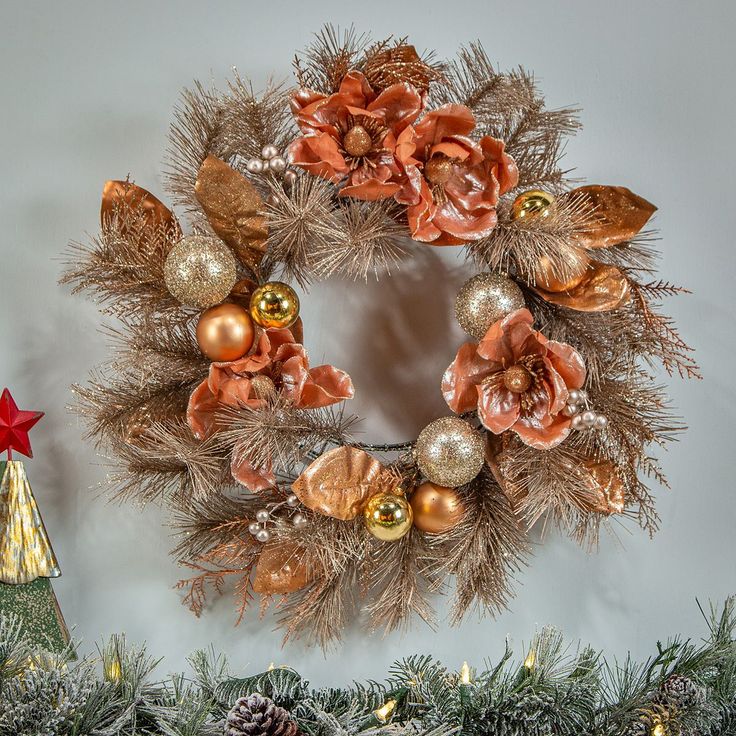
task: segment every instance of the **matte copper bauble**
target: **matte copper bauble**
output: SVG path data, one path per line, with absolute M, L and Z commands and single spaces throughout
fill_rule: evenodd
M 381 493 L 369 499 L 363 513 L 366 527 L 370 534 L 382 541 L 395 541 L 406 535 L 411 529 L 413 517 L 412 507 L 404 496 L 390 493 Z
M 268 282 L 255 290 L 251 296 L 250 305 L 250 313 L 253 321 L 264 328 L 288 328 L 299 318 L 299 300 L 297 294 L 289 285 L 282 282 Z
M 242 357 L 250 350 L 254 340 L 254 326 L 248 313 L 242 306 L 227 303 L 216 306 L 206 310 L 200 317 L 196 330 L 197 341 L 201 350 L 210 360 L 218 362 L 232 361 Z
M 536 286 L 550 292 L 562 292 L 572 290 L 582 282 L 590 266 L 590 258 L 582 250 L 571 251 L 566 261 L 564 273 L 555 268 L 554 264 L 548 256 L 541 256 L 533 275 Z
M 529 190 L 519 195 L 515 200 L 512 206 L 512 218 L 515 220 L 545 218 L 550 216 L 554 209 L 555 203 L 555 199 L 553 195 L 542 190 Z
M 410 503 L 413 513 L 413 522 L 415 527 L 424 532 L 431 534 L 439 534 L 447 532 L 453 528 L 461 521 L 464 511 L 461 500 L 456 490 L 428 482 L 417 487 L 411 496 Z

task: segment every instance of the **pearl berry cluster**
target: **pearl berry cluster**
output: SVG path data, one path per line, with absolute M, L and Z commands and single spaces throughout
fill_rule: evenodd
M 275 513 L 285 505 L 289 509 L 296 509 L 299 505 L 299 500 L 296 495 L 292 494 L 287 497 L 285 502 L 277 504 L 269 510 L 264 508 L 256 512 L 256 521 L 249 524 L 249 531 L 255 538 L 258 542 L 265 543 L 271 540 L 271 532 L 267 526 L 276 523 Z M 304 514 L 297 512 L 290 516 L 289 520 L 292 525 L 297 528 L 303 528 L 307 523 L 307 519 Z
M 572 429 L 582 431 L 593 429 L 602 430 L 606 428 L 608 424 L 608 420 L 606 416 L 590 409 L 588 405 L 588 395 L 583 389 L 577 390 L 574 389 L 569 392 L 567 403 L 563 411 L 564 414 L 572 418 L 571 425 Z
M 283 174 L 284 181 L 289 185 L 293 184 L 297 176 L 295 172 L 287 169 L 288 165 L 287 159 L 281 155 L 277 147 L 272 144 L 265 145 L 261 152 L 261 158 L 255 157 L 248 160 L 246 164 L 246 168 L 249 173 L 256 174 L 271 172 L 275 174 Z

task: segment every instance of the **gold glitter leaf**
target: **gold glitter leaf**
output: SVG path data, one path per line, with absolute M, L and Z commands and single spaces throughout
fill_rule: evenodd
M 343 520 L 353 519 L 360 514 L 369 497 L 377 492 L 376 484 L 384 470 L 383 465 L 369 454 L 357 448 L 342 446 L 326 452 L 309 465 L 292 485 L 293 491 L 304 505 L 316 512 Z
M 208 156 L 199 170 L 195 186 L 195 196 L 203 208 L 214 231 L 227 245 L 231 247 L 241 262 L 250 267 L 257 266 L 265 249 L 265 242 L 268 234 L 264 216 L 260 213 L 263 203 L 260 196 L 250 181 L 223 161 L 213 156 Z

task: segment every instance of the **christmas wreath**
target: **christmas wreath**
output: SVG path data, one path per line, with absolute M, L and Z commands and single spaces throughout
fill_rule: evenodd
M 414 614 L 433 619 L 428 597 L 455 576 L 454 623 L 475 605 L 494 613 L 505 607 L 514 574 L 525 562 L 528 530 L 536 523 L 557 525 L 584 543 L 593 543 L 609 519 L 632 517 L 651 534 L 658 523 L 648 479 L 667 482 L 651 452 L 683 428 L 653 377 L 653 363 L 686 377 L 699 376 L 690 350 L 658 305 L 662 298 L 685 291 L 654 276 L 653 205 L 623 186 L 572 185 L 560 163 L 566 137 L 579 128 L 574 109 L 547 110 L 532 76 L 520 68 L 504 74 L 493 67 L 479 44 L 464 48 L 451 63 L 420 55 L 403 38 L 378 42 L 326 28 L 295 61 L 296 87 L 274 86 L 259 95 L 238 75 L 223 92 L 198 85 L 185 93 L 171 130 L 167 184 L 170 197 L 187 221 L 186 229 L 162 200 L 129 181 L 108 181 L 103 190 L 100 235 L 74 247 L 64 282 L 95 295 L 113 324 L 114 359 L 77 392 L 92 435 L 118 463 L 110 476 L 120 497 L 165 503 L 180 536 L 173 553 L 193 574 L 179 584 L 195 614 L 203 610 L 208 592 L 233 579 L 240 617 L 253 597 L 284 596 L 279 611 L 288 634 L 306 634 L 323 645 L 336 638 L 351 619 L 363 612 L 373 628 L 393 629 Z M 345 405 L 355 390 L 349 375 L 335 367 L 310 365 L 297 293 L 330 276 L 382 277 L 417 247 L 462 246 L 477 272 L 457 293 L 456 318 L 471 337 L 437 383 L 450 409 L 404 445 L 360 444 Z

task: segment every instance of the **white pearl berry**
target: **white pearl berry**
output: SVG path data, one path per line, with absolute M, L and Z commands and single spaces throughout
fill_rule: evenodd
M 264 163 L 261 159 L 255 158 L 251 158 L 246 164 L 246 168 L 249 173 L 256 174 L 261 174 L 264 170 Z

